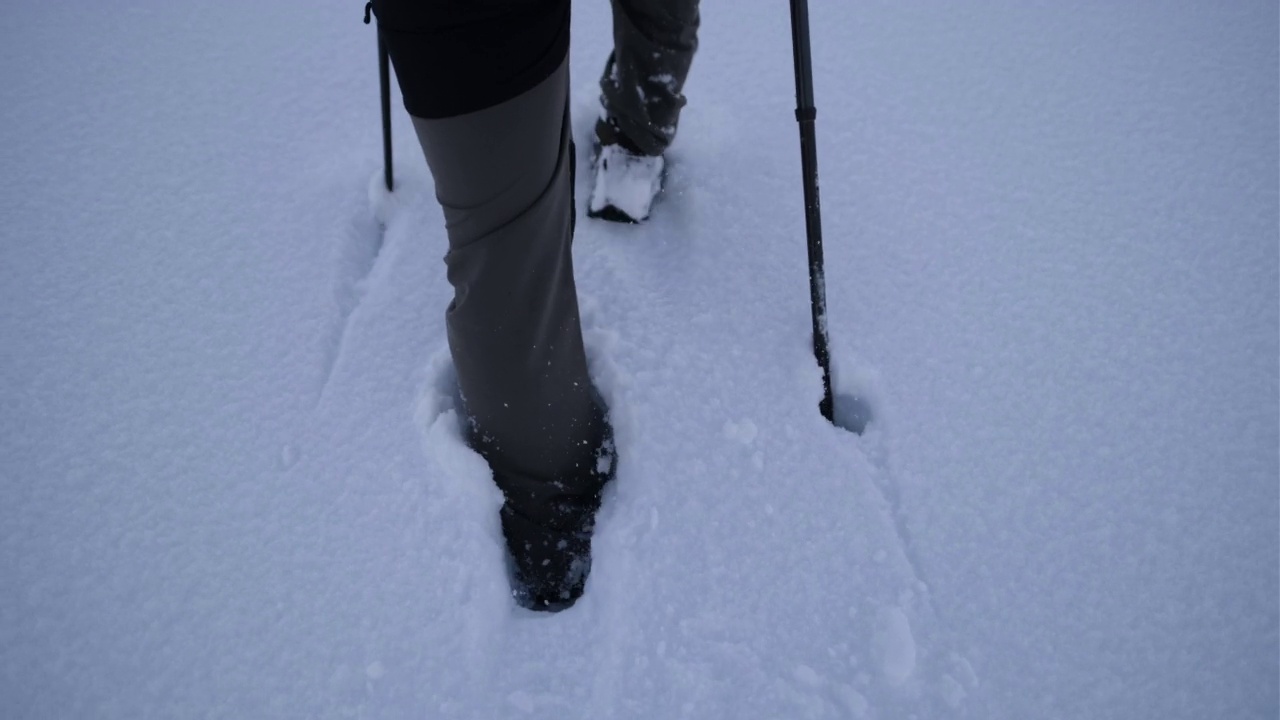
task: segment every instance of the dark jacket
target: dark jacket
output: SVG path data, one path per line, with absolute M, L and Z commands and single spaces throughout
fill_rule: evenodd
M 527 91 L 552 74 L 568 55 L 570 28 L 570 0 L 372 0 L 380 32 L 386 40 L 407 110 L 414 116 L 431 119 L 461 115 L 493 106 Z

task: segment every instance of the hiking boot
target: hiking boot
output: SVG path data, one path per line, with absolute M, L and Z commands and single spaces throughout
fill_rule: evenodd
M 512 594 L 519 605 L 531 610 L 557 612 L 572 606 L 583 594 L 591 566 L 591 537 L 604 486 L 616 474 L 616 460 L 611 435 L 607 435 L 591 468 L 584 468 L 585 475 L 572 482 L 551 482 L 535 501 L 522 506 L 513 501 L 515 495 L 509 492 L 500 513 L 503 531 L 508 547 L 512 573 Z M 591 488 L 584 494 L 571 494 L 563 491 L 570 486 Z M 500 487 L 509 486 L 506 478 L 495 472 L 495 480 Z
M 616 122 L 611 119 L 602 118 L 597 121 L 593 165 L 593 179 L 587 213 L 589 217 L 624 223 L 638 223 L 648 219 L 654 199 L 662 190 L 665 177 L 665 158 L 661 155 L 646 155 L 618 129 Z

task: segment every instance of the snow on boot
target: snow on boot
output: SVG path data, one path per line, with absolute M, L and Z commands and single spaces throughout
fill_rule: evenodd
M 588 207 L 588 216 L 616 222 L 639 223 L 648 218 L 654 199 L 663 188 L 665 161 L 662 155 L 646 155 L 617 130 L 613 121 L 602 119 L 597 123 L 596 134 L 597 145 L 593 166 L 593 182 Z
M 583 594 L 591 566 L 591 537 L 604 486 L 615 476 L 617 463 L 611 429 L 606 428 L 606 436 L 596 453 L 595 462 L 572 478 L 549 483 L 540 491 L 546 494 L 532 503 L 527 496 L 524 503 L 506 489 L 512 487 L 511 478 L 495 471 L 494 479 L 508 496 L 500 512 L 502 529 L 508 545 L 513 597 L 519 606 L 535 611 L 558 612 L 572 606 Z M 563 492 L 569 486 L 589 488 L 584 494 Z
M 531 610 L 557 612 L 572 606 L 583 593 L 591 562 L 590 550 L 591 522 L 594 512 L 583 513 L 582 524 L 578 527 L 559 529 L 544 526 L 520 514 L 508 503 L 502 507 L 500 514 L 503 530 L 508 542 L 513 574 L 512 593 L 518 605 Z

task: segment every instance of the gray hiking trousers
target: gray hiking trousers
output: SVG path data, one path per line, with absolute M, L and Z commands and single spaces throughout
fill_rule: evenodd
M 469 442 L 487 459 L 511 506 L 542 526 L 560 525 L 563 518 L 588 515 L 601 478 L 595 467 L 608 432 L 601 402 L 587 373 L 572 264 L 574 156 L 568 112 L 567 58 L 548 78 L 507 100 L 466 113 L 428 118 L 413 116 L 413 124 L 434 179 L 437 198 L 444 210 L 449 244 L 446 262 L 455 296 L 446 313 L 448 339 L 470 424 Z M 603 106 L 627 136 L 648 152 L 661 153 L 672 140 L 684 98 L 681 92 L 696 46 L 697 0 L 613 0 L 615 52 L 610 56 L 601 82 Z M 420 91 L 412 82 L 424 68 L 408 53 L 397 64 L 408 107 L 433 107 L 448 96 Z M 401 52 L 432 48 L 454 34 L 406 37 Z M 480 64 L 494 57 L 480 53 L 472 61 Z M 489 74 L 505 78 L 505 70 Z
M 412 119 L 435 181 L 436 194 L 444 212 L 448 233 L 447 274 L 455 295 L 446 312 L 448 338 L 471 428 L 468 440 L 489 462 L 509 500 L 537 522 L 555 524 L 555 507 L 598 492 L 598 480 L 592 470 L 605 435 L 604 411 L 587 373 L 571 255 L 573 228 L 573 153 L 568 115 L 567 59 L 551 76 L 524 94 L 483 110 L 441 119 Z
M 681 109 L 686 105 L 686 99 L 682 93 L 697 46 L 697 33 L 700 22 L 698 0 L 612 0 L 614 50 L 608 58 L 600 83 L 602 103 L 605 113 L 616 121 L 620 131 L 647 155 L 661 155 L 675 138 Z

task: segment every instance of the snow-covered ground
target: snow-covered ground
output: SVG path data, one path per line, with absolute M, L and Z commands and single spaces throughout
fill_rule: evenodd
M 480 460 L 460 443 L 443 331 L 445 239 L 425 166 L 397 103 L 397 192 L 381 191 L 375 42 L 357 3 L 48 2 L 13 3 L 0 17 L 0 710 L 4 718 L 1275 718 L 1279 711 L 1280 315 L 1277 7 L 1272 2 L 813 2 L 812 13 L 828 289 L 839 393 L 867 399 L 874 417 L 861 438 L 818 417 L 819 375 L 808 348 L 807 280 L 786 2 L 709 3 L 665 196 L 640 228 L 579 220 L 576 259 L 593 371 L 612 408 L 622 463 L 599 522 L 594 571 L 584 600 L 559 616 L 532 615 L 507 599 L 495 491 Z M 594 82 L 608 48 L 608 2 L 580 0 L 574 12 L 575 131 L 584 139 L 596 112 Z

